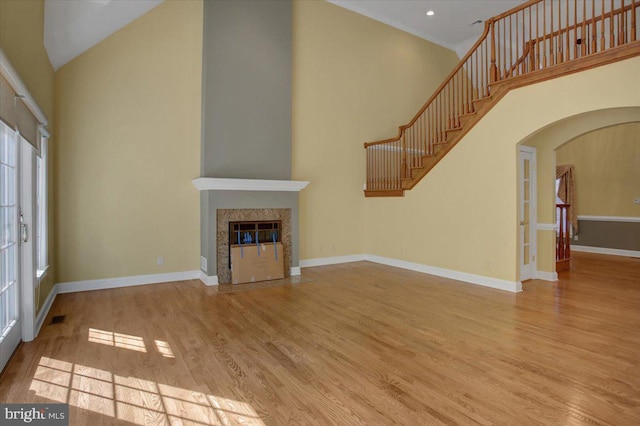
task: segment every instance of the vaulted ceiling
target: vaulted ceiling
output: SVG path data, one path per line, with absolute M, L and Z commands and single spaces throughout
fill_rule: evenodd
M 52 65 L 56 70 L 82 53 L 161 3 L 164 0 L 45 0 L 44 44 Z
M 484 27 L 483 21 L 525 2 L 525 0 L 326 0 L 332 3 L 413 34 L 456 51 L 460 57 L 465 54 L 481 33 Z M 57 69 L 129 23 L 146 13 L 165 0 L 45 0 L 45 38 L 44 43 L 53 67 Z M 426 11 L 434 11 L 433 16 L 427 16 Z
M 484 28 L 484 21 L 492 17 L 526 2 L 526 0 L 326 0 L 332 3 L 392 26 L 456 51 L 459 56 L 463 56 L 481 34 Z M 427 16 L 427 11 L 433 11 L 433 16 Z

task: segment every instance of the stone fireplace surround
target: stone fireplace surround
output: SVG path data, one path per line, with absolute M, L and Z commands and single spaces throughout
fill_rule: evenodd
M 228 268 L 228 222 L 242 220 L 282 220 L 283 228 L 282 240 L 285 253 L 285 276 L 300 275 L 298 248 L 298 192 L 307 186 L 309 182 L 302 181 L 278 180 L 215 178 L 197 178 L 192 181 L 201 194 L 201 279 L 208 285 L 215 285 L 219 283 L 230 282 L 230 272 Z M 224 241 L 226 248 L 219 245 L 219 241 Z
M 217 209 L 216 214 L 216 218 L 217 254 L 216 258 L 217 270 L 217 275 L 219 283 L 227 283 L 231 282 L 231 271 L 229 268 L 229 223 L 243 221 L 272 221 L 281 220 L 281 241 L 283 245 L 284 257 L 283 256 L 285 277 L 290 277 L 291 259 L 291 209 L 283 209 L 267 208 L 265 209 Z M 269 244 L 269 241 L 265 241 L 264 244 Z

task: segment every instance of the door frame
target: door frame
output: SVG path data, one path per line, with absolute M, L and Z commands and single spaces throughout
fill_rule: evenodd
M 38 283 L 36 275 L 36 246 L 35 242 L 37 221 L 36 212 L 37 183 L 36 172 L 36 160 L 37 154 L 34 147 L 22 137 L 18 136 L 19 148 L 18 170 L 19 180 L 19 208 L 27 228 L 27 242 L 22 242 L 22 232 L 20 232 L 19 245 L 19 254 L 20 264 L 19 268 L 21 284 L 21 300 L 20 307 L 22 328 L 21 333 L 23 342 L 33 341 L 35 337 L 35 290 Z
M 21 191 L 20 180 L 20 156 L 21 144 L 19 134 L 9 127 L 2 123 L 7 130 L 9 138 L 13 140 L 14 146 L 14 165 L 15 181 L 10 189 L 13 193 L 15 210 L 13 213 L 13 223 L 15 227 L 13 232 L 15 256 L 13 260 L 13 265 L 15 277 L 14 288 L 7 291 L 15 291 L 15 300 L 12 301 L 17 309 L 15 323 L 2 338 L 2 342 L 0 345 L 0 371 L 5 368 L 22 339 L 22 320 L 23 304 L 21 272 L 20 221 L 20 195 Z
M 517 214 L 518 234 L 518 260 L 519 280 L 522 281 L 535 278 L 537 270 L 537 151 L 535 147 L 519 145 L 518 148 L 517 171 L 518 176 L 517 181 L 518 189 Z M 530 188 L 530 200 L 529 229 L 530 255 L 528 271 L 524 270 L 524 231 L 521 224 L 523 217 L 523 211 L 522 211 L 524 192 L 524 185 L 523 154 L 530 157 L 530 174 L 529 178 Z

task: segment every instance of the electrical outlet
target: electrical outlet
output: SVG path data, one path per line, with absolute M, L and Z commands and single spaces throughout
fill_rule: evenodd
M 579 236 L 578 235 L 574 235 L 574 241 L 578 241 L 579 240 Z
M 201 255 L 201 260 L 200 264 L 201 270 L 206 271 L 207 271 L 207 258 L 202 256 Z
M 640 198 L 635 198 L 634 200 L 634 204 L 640 204 Z
M 159 256 L 157 259 L 157 265 L 159 265 L 159 266 L 164 264 L 164 260 L 162 256 Z

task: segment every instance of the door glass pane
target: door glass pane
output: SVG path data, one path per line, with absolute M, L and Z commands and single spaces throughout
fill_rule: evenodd
M 15 240 L 15 231 L 14 224 L 15 220 L 12 216 L 14 209 L 7 207 L 0 207 L 0 225 L 2 232 L 0 235 L 0 247 L 6 247 L 10 242 Z
M 16 171 L 15 167 L 9 166 L 5 164 L 0 164 L 0 178 L 1 182 L 0 187 L 0 206 L 8 206 L 15 205 L 15 198 Z
M 524 179 L 530 179 L 530 160 L 525 159 L 524 162 Z
M 530 226 L 528 223 L 524 225 L 524 243 L 527 244 L 529 243 L 530 237 Z
M 0 252 L 0 265 L 2 268 L 1 275 L 0 290 L 3 290 L 9 283 L 10 264 L 9 263 L 9 249 L 5 249 Z
M 15 166 L 17 158 L 16 153 L 16 145 L 14 136 L 10 135 L 5 126 L 4 123 L 0 123 L 1 128 L 0 131 L 0 162 L 9 166 Z
M 6 291 L 0 294 L 0 331 L 2 332 L 0 335 L 0 341 L 1 341 L 7 327 L 8 319 L 8 297 Z
M 523 263 L 524 265 L 528 265 L 530 263 L 529 258 L 530 260 L 530 248 L 528 244 L 525 244 L 524 247 L 524 256 Z
M 4 124 L 0 122 L 0 269 L 0 342 L 8 334 L 12 327 L 13 321 L 18 319 L 18 294 L 17 273 L 17 213 L 16 199 L 17 195 L 17 139 Z
M 530 200 L 530 182 L 527 180 L 524 181 L 524 185 L 523 198 L 525 202 L 531 201 Z

